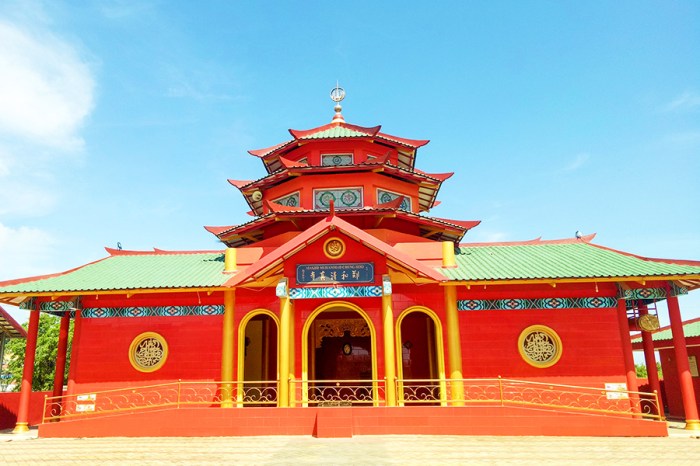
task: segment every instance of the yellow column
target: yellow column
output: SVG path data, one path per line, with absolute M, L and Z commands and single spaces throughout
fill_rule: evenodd
M 280 298 L 280 350 L 279 373 L 280 380 L 279 383 L 279 401 L 278 403 L 280 407 L 289 407 L 289 387 L 290 365 L 290 351 L 291 317 L 292 311 L 286 281 L 284 284 L 280 283 L 277 288 L 277 293 Z
M 394 327 L 394 321 L 392 305 L 392 294 L 387 294 L 386 283 L 385 286 L 385 292 L 382 296 L 382 314 L 383 330 L 384 358 L 386 385 L 385 390 L 387 406 L 396 406 L 396 383 Z M 385 280 L 389 279 L 386 276 Z
M 289 307 L 290 320 L 289 331 L 289 379 L 295 379 L 295 367 L 296 363 L 295 356 L 295 310 L 293 301 L 289 300 Z M 294 386 L 290 381 L 289 396 L 289 406 L 294 407 L 295 405 L 295 397 Z
M 223 383 L 221 387 L 221 397 L 222 401 L 221 406 L 225 408 L 229 408 L 233 407 L 233 375 L 234 353 L 234 346 L 235 342 L 234 329 L 235 289 L 224 291 L 224 310 L 223 327 L 221 379 Z M 236 248 L 227 248 L 224 255 L 224 273 L 231 273 L 237 270 Z
M 221 379 L 223 383 L 221 388 L 222 404 L 221 406 L 227 408 L 233 407 L 233 374 L 234 352 L 234 318 L 235 296 L 235 290 L 228 290 L 224 292 L 224 308 L 223 331 Z
M 451 386 L 451 398 L 453 406 L 463 406 L 464 393 L 462 368 L 461 342 L 458 317 L 457 302 L 457 294 L 456 287 L 452 285 L 446 285 L 444 293 L 445 297 L 445 307 L 448 345 L 448 358 L 450 379 L 452 379 Z
M 456 267 L 455 252 L 455 244 L 450 241 L 442 241 L 442 267 L 448 268 L 452 268 Z
M 227 248 L 225 252 L 224 263 L 224 271 L 228 273 L 236 272 L 237 268 L 237 250 L 234 248 Z

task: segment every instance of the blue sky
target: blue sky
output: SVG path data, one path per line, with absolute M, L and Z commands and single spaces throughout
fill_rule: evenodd
M 348 93 L 343 105 L 346 122 L 368 126 L 380 124 L 390 134 L 433 141 L 419 151 L 418 167 L 429 172 L 456 172 L 444 186 L 434 216 L 484 221 L 465 238 L 471 241 L 550 239 L 597 232 L 596 243 L 648 256 L 700 260 L 700 218 L 698 214 L 700 162 L 700 3 L 692 1 L 364 2 L 9 1 L 0 4 L 0 279 L 61 271 L 105 256 L 104 247 L 120 243 L 127 249 L 215 249 L 220 247 L 202 225 L 232 225 L 248 220 L 246 204 L 226 179 L 256 179 L 265 174 L 261 162 L 245 152 L 288 140 L 287 128 L 306 129 L 330 122 L 333 113 L 328 94 L 338 79 Z M 700 316 L 700 291 L 680 300 L 684 317 Z

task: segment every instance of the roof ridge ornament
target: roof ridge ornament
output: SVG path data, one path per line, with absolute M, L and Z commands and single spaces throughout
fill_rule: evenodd
M 340 103 L 345 97 L 346 93 L 344 89 L 338 86 L 340 85 L 336 81 L 336 86 L 332 89 L 330 93 L 330 99 L 337 103 L 334 107 L 335 114 L 330 124 L 339 124 L 345 122 L 344 118 L 342 115 L 342 107 Z

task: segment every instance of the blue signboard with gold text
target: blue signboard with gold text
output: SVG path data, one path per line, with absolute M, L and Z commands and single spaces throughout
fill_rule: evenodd
M 296 270 L 296 280 L 297 284 L 317 284 L 340 283 L 368 283 L 374 281 L 374 267 L 373 263 L 335 263 L 333 264 L 298 264 Z

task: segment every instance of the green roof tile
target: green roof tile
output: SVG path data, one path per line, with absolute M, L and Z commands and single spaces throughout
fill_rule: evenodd
M 460 252 L 456 257 L 457 268 L 441 269 L 442 273 L 452 280 L 502 280 L 535 279 L 588 278 L 647 276 L 700 275 L 700 266 L 678 265 L 648 260 L 584 243 L 544 244 L 481 246 L 460 245 Z
M 0 293 L 30 293 L 53 292 L 93 291 L 168 288 L 186 288 L 216 286 L 223 285 L 230 277 L 223 274 L 224 258 L 223 253 L 200 253 L 170 254 L 158 254 L 114 255 L 60 275 L 8 286 L 0 287 Z
M 358 131 L 338 125 L 325 130 L 310 134 L 300 138 L 301 139 L 315 139 L 336 138 L 359 137 L 366 137 L 370 135 L 366 133 Z
M 684 333 L 685 338 L 688 338 L 700 336 L 700 319 L 690 322 L 684 323 L 683 327 Z M 652 334 L 653 341 L 673 340 L 672 333 L 670 326 L 665 328 L 657 332 Z M 641 337 L 637 337 L 633 339 L 633 342 L 641 342 Z

